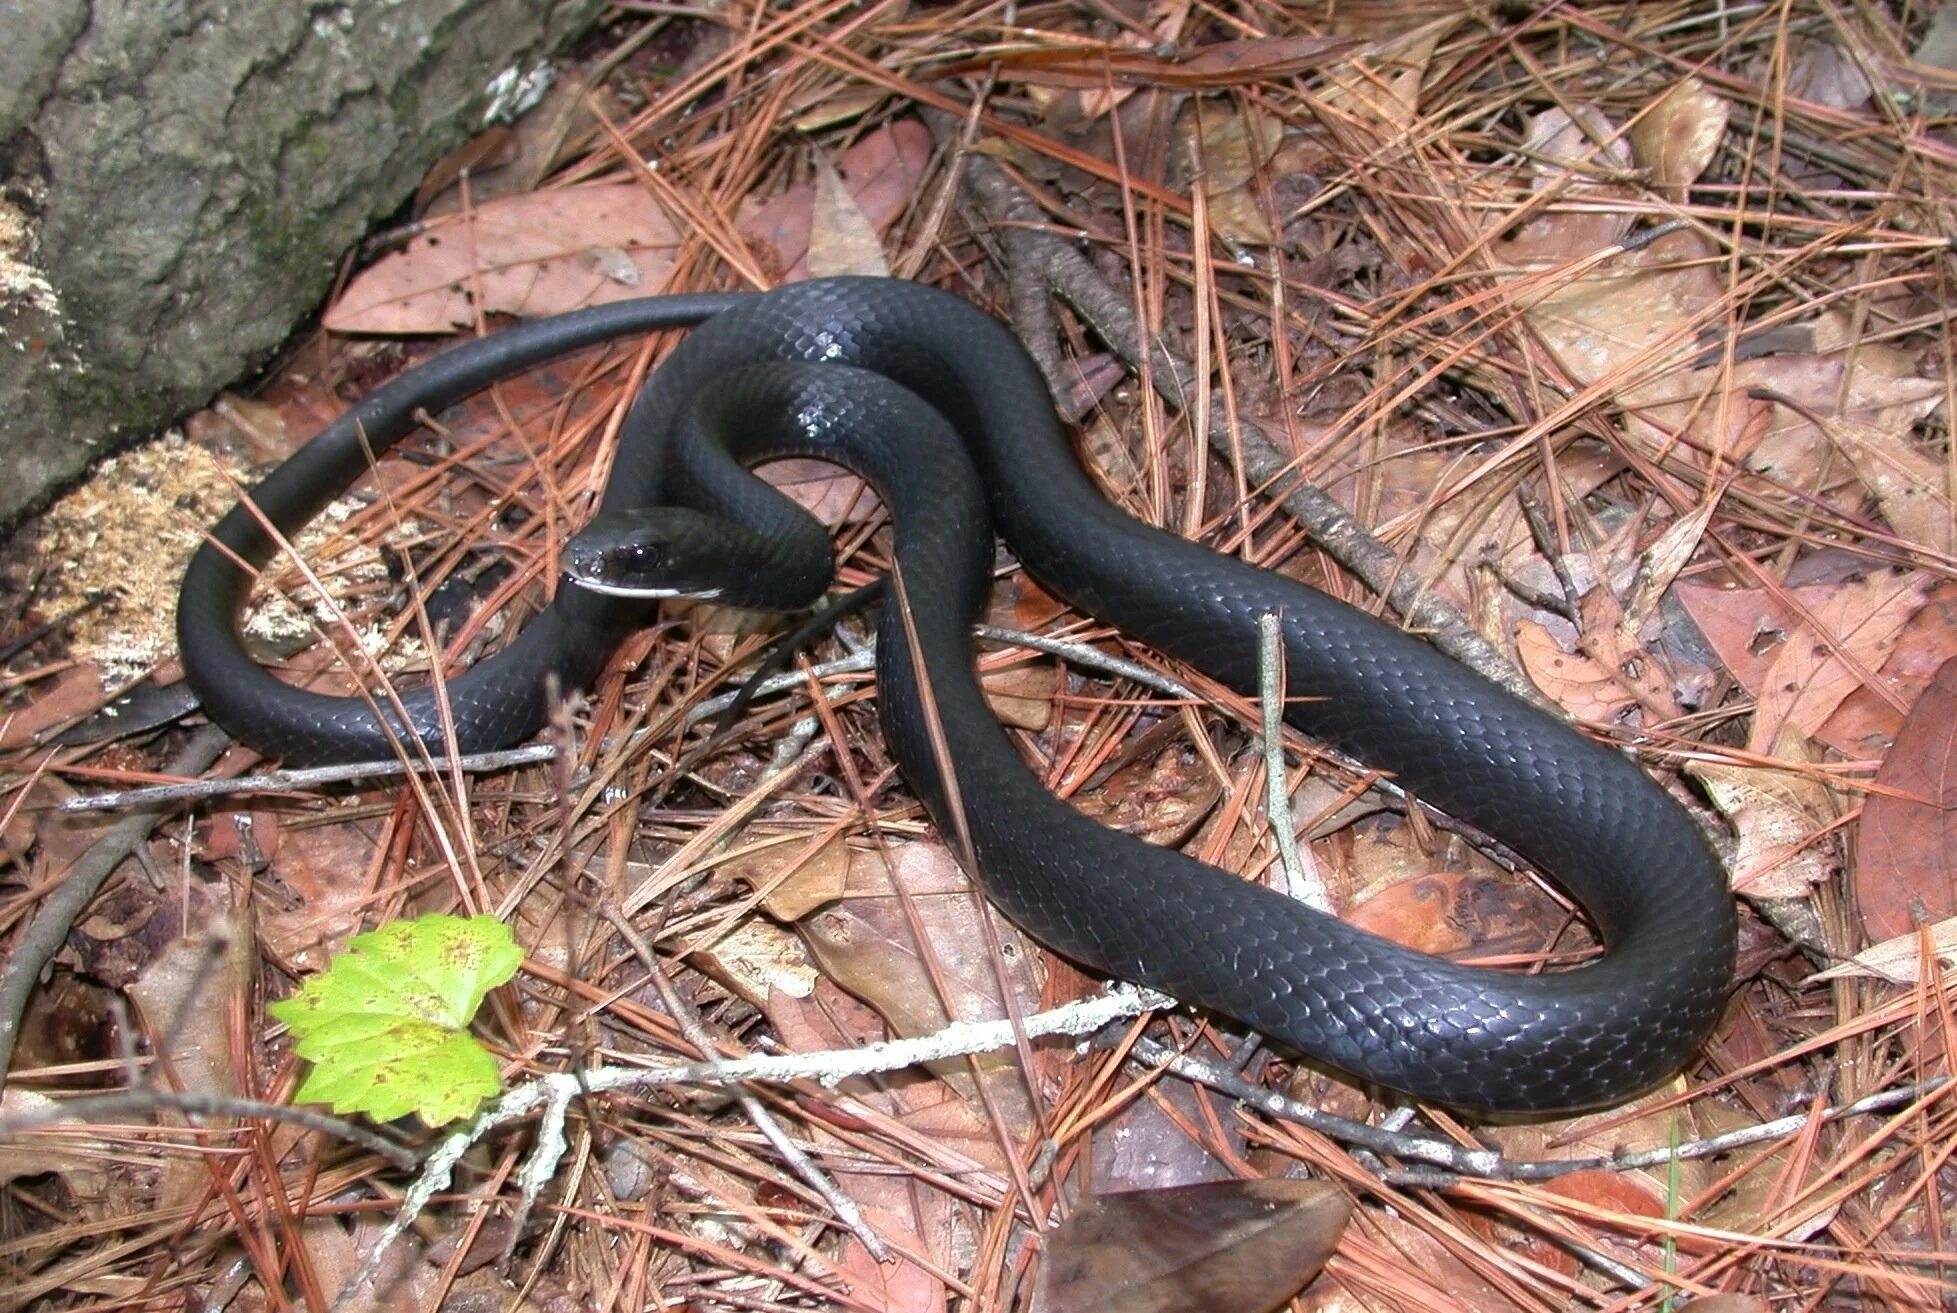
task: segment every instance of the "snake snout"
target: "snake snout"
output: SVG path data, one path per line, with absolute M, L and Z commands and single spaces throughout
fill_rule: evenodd
M 732 565 L 724 548 L 724 525 L 713 517 L 680 508 L 666 507 L 640 512 L 610 512 L 597 517 L 565 547 L 564 574 L 573 585 L 607 595 L 651 600 L 670 598 L 714 599 L 727 592 Z

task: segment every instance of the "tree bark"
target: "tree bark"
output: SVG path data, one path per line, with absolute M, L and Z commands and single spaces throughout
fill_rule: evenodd
M 340 256 L 373 221 L 399 206 L 434 160 L 472 132 L 523 107 L 552 50 L 591 22 L 603 0 L 340 0 L 336 3 L 235 4 L 209 0 L 0 0 L 0 528 L 10 524 L 121 441 L 149 434 L 209 399 L 217 389 L 262 363 L 327 293 Z

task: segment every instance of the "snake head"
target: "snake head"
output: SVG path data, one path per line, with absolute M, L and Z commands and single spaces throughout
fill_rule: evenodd
M 718 518 L 685 508 L 664 507 L 641 511 L 604 513 L 594 518 L 565 548 L 564 575 L 575 586 L 606 595 L 647 600 L 670 598 L 712 599 L 720 597 L 729 584 L 730 555 L 726 550 L 727 524 Z

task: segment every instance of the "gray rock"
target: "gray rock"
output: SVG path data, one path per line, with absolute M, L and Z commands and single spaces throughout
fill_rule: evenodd
M 216 0 L 0 0 L 0 526 L 8 525 L 118 442 L 155 432 L 260 363 L 324 297 L 343 252 L 376 219 L 400 205 L 434 159 L 498 116 L 518 110 L 552 50 L 591 22 L 602 0 L 342 0 L 338 3 L 250 3 Z

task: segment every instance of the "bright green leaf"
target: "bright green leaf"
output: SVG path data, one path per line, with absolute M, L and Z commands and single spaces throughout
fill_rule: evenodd
M 298 1102 L 324 1102 L 341 1114 L 362 1112 L 378 1120 L 392 1120 L 412 1112 L 435 1127 L 470 1115 L 501 1087 L 495 1059 L 466 1032 L 487 992 L 514 976 L 523 956 L 507 926 L 494 918 L 433 915 L 414 920 L 393 922 L 350 940 L 346 951 L 290 998 L 270 1005 L 271 1013 L 291 1028 L 297 1053 L 315 1064 L 295 1096 Z

